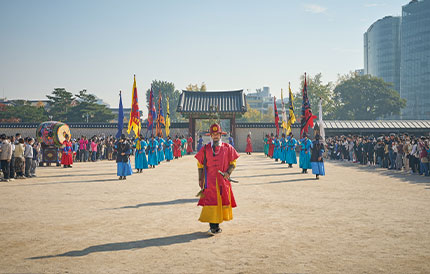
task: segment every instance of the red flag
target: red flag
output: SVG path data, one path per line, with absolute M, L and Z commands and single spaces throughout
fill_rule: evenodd
M 308 133 L 308 131 L 309 127 L 313 127 L 314 125 L 313 120 L 317 118 L 314 114 L 313 116 L 308 96 L 307 89 L 306 74 L 305 72 L 305 78 L 303 90 L 303 100 L 302 104 L 301 123 L 301 128 L 300 135 L 301 139 L 303 137 L 303 133 Z
M 279 136 L 279 118 L 277 108 L 276 101 L 276 97 L 274 97 L 274 105 L 275 121 L 275 125 L 277 130 L 276 133 L 277 131 L 276 135 Z

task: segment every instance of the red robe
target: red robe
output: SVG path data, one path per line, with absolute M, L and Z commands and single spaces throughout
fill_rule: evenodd
M 190 136 L 187 140 L 187 153 L 192 153 L 193 151 L 192 145 L 193 143 L 193 138 L 191 137 Z
M 229 144 L 223 143 L 215 148 L 215 156 L 213 156 L 213 151 L 210 143 L 202 148 L 195 156 L 199 163 L 203 165 L 205 151 L 206 153 L 206 171 L 205 182 L 204 197 L 200 198 L 198 205 L 203 206 L 217 206 L 217 201 L 216 182 L 218 182 L 223 206 L 231 205 L 232 207 L 236 207 L 236 203 L 234 197 L 231 187 L 231 182 L 223 178 L 223 177 L 218 171 L 226 172 L 228 170 L 230 163 L 236 160 L 239 156 L 236 150 Z
M 253 152 L 252 143 L 252 141 L 250 137 L 247 137 L 247 140 L 246 143 L 247 141 L 246 150 L 244 151 L 249 152 Z
M 64 147 L 65 146 L 62 150 L 62 153 L 61 164 L 66 165 L 72 165 L 73 163 L 73 158 L 72 143 L 69 141 L 65 140 L 63 143 Z
M 272 159 L 273 158 L 274 150 L 274 145 L 273 140 L 270 136 L 268 143 L 269 143 L 269 155 Z
M 174 143 L 174 152 L 173 150 L 174 157 L 181 157 L 181 141 L 178 137 L 173 143 Z

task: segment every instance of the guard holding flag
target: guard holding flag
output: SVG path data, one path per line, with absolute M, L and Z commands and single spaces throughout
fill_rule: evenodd
M 212 236 L 221 232 L 219 224 L 225 221 L 233 220 L 232 209 L 236 204 L 229 179 L 231 174 L 236 166 L 236 160 L 239 156 L 236 150 L 230 145 L 221 141 L 221 136 L 223 133 L 219 124 L 213 124 L 210 129 L 211 142 L 205 145 L 195 156 L 198 162 L 199 187 L 202 189 L 198 206 L 203 206 L 199 221 L 209 223 L 210 227 L 208 233 Z

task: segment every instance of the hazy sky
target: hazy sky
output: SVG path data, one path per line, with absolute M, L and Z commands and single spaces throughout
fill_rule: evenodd
M 359 1 L 347 0 L 305 1 L 294 0 L 224 1 L 183 0 L 137 1 L 42 1 L 0 0 L 0 97 L 4 95 L 10 99 L 43 99 L 56 87 L 64 87 L 75 94 L 84 89 L 95 94 L 113 107 L 118 107 L 118 90 L 123 90 L 124 107 L 130 107 L 133 74 L 136 74 L 140 105 L 146 104 L 144 94 L 153 79 L 171 81 L 177 89 L 184 89 L 188 84 L 205 82 L 209 90 L 254 89 L 269 85 L 272 94 L 279 97 L 281 88 L 287 89 L 289 80 L 295 93 L 299 90 L 299 78 L 305 71 L 311 74 L 322 73 L 324 81 L 335 81 L 338 75 L 363 67 L 363 34 L 374 21 L 388 15 L 401 15 L 401 6 L 409 2 L 404 0 L 367 0 Z

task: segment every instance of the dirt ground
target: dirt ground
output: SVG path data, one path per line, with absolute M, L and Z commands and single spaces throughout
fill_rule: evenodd
M 72 169 L 53 167 L 38 168 L 36 178 L 0 183 L 0 273 L 263 273 L 430 273 L 430 179 L 398 172 L 359 166 L 355 164 L 332 162 L 326 163 L 327 175 L 317 182 L 312 174 L 301 174 L 298 166 L 290 169 L 265 157 L 261 154 L 243 155 L 237 161 L 238 166 L 232 176 L 241 182 L 232 186 L 239 206 L 233 210 L 234 220 L 221 225 L 223 233 L 213 237 L 207 236 L 208 225 L 197 221 L 200 212 L 195 195 L 198 191 L 196 162 L 192 156 L 162 164 L 155 169 L 132 175 L 125 181 L 118 181 L 115 162 L 76 163 Z

